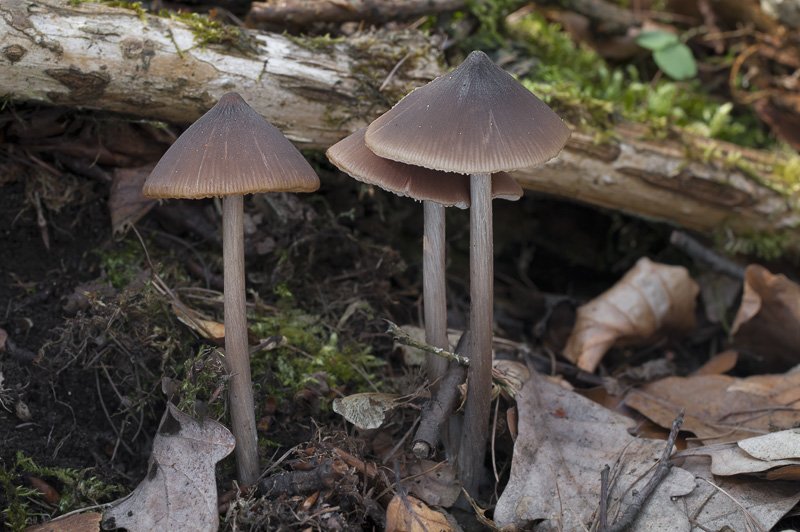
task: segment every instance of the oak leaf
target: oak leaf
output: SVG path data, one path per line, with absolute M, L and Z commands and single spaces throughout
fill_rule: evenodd
M 209 419 L 198 421 L 180 411 L 173 404 L 168 404 L 154 440 L 147 476 L 129 496 L 116 502 L 106 513 L 102 524 L 105 529 L 124 528 L 131 532 L 148 532 L 154 530 L 165 532 L 212 532 L 218 529 L 219 521 L 215 471 L 215 464 L 233 450 L 235 442 L 231 433 L 221 424 Z
M 655 263 L 646 258 L 641 258 L 631 270 L 611 288 L 593 300 L 578 308 L 575 326 L 564 350 L 564 355 L 586 372 L 593 372 L 606 352 L 613 346 L 645 345 L 665 336 L 686 334 L 694 328 L 696 299 L 700 287 L 690 278 L 686 268 Z

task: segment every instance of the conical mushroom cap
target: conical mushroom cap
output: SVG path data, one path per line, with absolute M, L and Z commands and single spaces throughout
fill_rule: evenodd
M 470 174 L 492 173 L 536 166 L 554 157 L 563 147 L 570 135 L 569 129 L 552 110 L 509 74 L 492 62 L 483 52 L 474 51 L 454 70 L 411 92 L 390 110 L 369 125 L 366 136 L 366 145 L 380 157 L 437 170 Z
M 319 188 L 319 178 L 300 152 L 286 139 L 282 133 L 253 109 L 237 93 L 231 92 L 224 95 L 217 104 L 187 129 L 166 152 L 148 177 L 143 187 L 143 194 L 148 197 L 161 198 L 200 198 L 213 196 L 240 195 L 273 191 L 310 192 Z
M 367 147 L 364 141 L 367 128 L 363 128 L 330 147 L 326 153 L 329 160 L 341 170 L 357 180 L 375 185 L 401 196 L 407 196 L 420 201 L 430 201 L 447 206 L 466 208 L 470 206 L 470 187 L 469 176 L 462 174 L 438 171 L 394 161 L 377 156 Z M 492 198 L 515 200 L 522 196 L 523 192 L 518 183 L 507 173 L 501 172 L 492 176 Z

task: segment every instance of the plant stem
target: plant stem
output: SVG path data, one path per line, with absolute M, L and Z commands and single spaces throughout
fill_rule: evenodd
M 471 190 L 470 225 L 470 346 L 469 350 L 470 362 L 466 403 L 464 415 L 464 425 L 458 459 L 459 476 L 466 491 L 476 497 L 482 474 L 487 440 L 490 409 L 491 387 L 493 320 L 493 241 L 491 191 L 491 174 L 472 174 L 470 178 Z
M 236 441 L 235 453 L 237 466 L 237 476 L 241 485 L 252 485 L 259 477 L 259 466 L 255 417 L 249 358 L 246 319 L 246 304 L 244 262 L 243 213 L 243 195 L 223 196 L 223 234 L 225 351 L 228 370 L 232 376 L 229 389 L 232 426 L 232 431 Z
M 444 350 L 449 350 L 447 335 L 447 321 L 445 267 L 445 206 L 433 202 L 424 200 L 423 277 L 424 319 L 426 338 L 426 343 Z M 427 377 L 432 383 L 442 378 L 447 369 L 448 361 L 429 352 L 426 359 Z M 439 383 L 432 384 L 432 394 L 438 389 Z

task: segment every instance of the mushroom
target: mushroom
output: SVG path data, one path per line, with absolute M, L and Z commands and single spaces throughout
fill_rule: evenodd
M 447 338 L 445 272 L 445 229 L 444 206 L 467 208 L 470 203 L 469 179 L 466 175 L 434 170 L 385 159 L 374 154 L 365 144 L 366 127 L 342 140 L 328 149 L 326 154 L 333 164 L 359 181 L 375 185 L 401 196 L 407 196 L 423 202 L 424 208 L 423 264 L 423 279 L 424 319 L 427 344 L 444 349 L 449 349 Z M 492 198 L 515 200 L 522 196 L 522 189 L 508 173 L 502 172 L 492 178 Z M 426 362 L 428 378 L 434 382 L 443 376 L 447 368 L 447 359 L 429 353 Z
M 471 206 L 470 297 L 470 365 L 464 427 L 458 459 L 459 477 L 469 493 L 476 494 L 481 475 L 487 435 L 490 404 L 493 307 L 493 261 L 491 187 L 491 175 L 497 172 L 537 166 L 557 155 L 570 135 L 569 129 L 552 110 L 509 74 L 493 63 L 484 52 L 474 51 L 454 70 L 411 92 L 390 110 L 369 125 L 365 138 L 366 145 L 376 154 L 385 158 L 427 168 L 470 175 Z
M 223 196 L 223 233 L 225 360 L 230 375 L 230 397 L 232 428 L 236 441 L 237 477 L 243 485 L 253 484 L 259 476 L 256 427 L 247 338 L 243 232 L 243 194 L 277 191 L 310 192 L 319 188 L 319 178 L 305 159 L 283 134 L 253 109 L 235 92 L 224 94 L 217 104 L 187 129 L 164 154 L 143 185 L 143 195 L 155 198 L 186 198 L 195 199 L 213 196 Z

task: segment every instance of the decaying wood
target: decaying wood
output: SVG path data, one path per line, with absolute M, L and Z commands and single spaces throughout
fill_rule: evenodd
M 784 233 L 795 238 L 786 244 L 793 250 L 800 250 L 800 213 L 792 197 L 769 184 L 769 169 L 778 162 L 765 153 L 736 146 L 725 142 L 701 138 L 676 130 L 681 139 L 652 139 L 650 130 L 644 125 L 626 123 L 616 129 L 616 140 L 596 144 L 594 135 L 575 132 L 560 155 L 545 165 L 511 173 L 524 188 L 568 198 L 661 221 L 670 221 L 687 228 L 709 233 L 725 229 L 733 235 L 755 235 L 765 233 Z M 724 160 L 737 158 L 758 175 L 750 175 Z
M 366 125 L 405 93 L 441 74 L 433 39 L 418 32 L 379 32 L 360 35 L 342 42 L 321 39 L 308 41 L 271 33 L 248 32 L 254 53 L 247 55 L 217 44 L 198 45 L 195 32 L 179 19 L 140 14 L 135 11 L 86 2 L 73 7 L 61 0 L 3 0 L 0 4 L 0 35 L 4 36 L 0 49 L 0 94 L 12 95 L 14 99 L 108 110 L 148 119 L 188 124 L 203 114 L 225 93 L 234 89 L 301 149 L 325 149 L 351 131 Z M 382 91 L 377 90 L 402 58 L 406 58 Z
M 467 6 L 466 0 L 351 0 L 347 1 L 335 0 L 275 0 L 263 2 L 253 2 L 247 19 L 254 23 L 304 27 L 318 21 L 331 22 L 364 21 L 368 23 L 379 23 L 400 20 L 451 11 L 464 10 Z
M 371 121 L 405 93 L 443 73 L 435 43 L 419 32 L 370 33 L 340 41 L 300 41 L 286 36 L 252 31 L 251 36 L 259 51 L 249 56 L 215 45 L 198 46 L 192 29 L 179 20 L 139 14 L 134 11 L 89 3 L 72 6 L 59 0 L 3 0 L 0 4 L 0 93 L 17 100 L 108 110 L 143 119 L 189 123 L 207 111 L 227 91 L 236 90 L 301 149 L 324 149 Z M 547 165 L 513 174 L 525 188 L 676 224 L 708 233 L 725 227 L 734 234 L 779 233 L 800 236 L 800 215 L 791 198 L 767 185 L 771 159 L 763 153 L 678 132 L 681 138 L 648 140 L 650 133 L 644 125 L 624 124 L 616 128 L 614 141 L 596 144 L 594 135 L 576 132 L 561 155 Z M 763 180 L 720 162 L 730 156 L 741 157 Z M 383 91 L 378 90 L 393 68 L 408 54 Z M 800 238 L 789 244 L 800 251 Z

